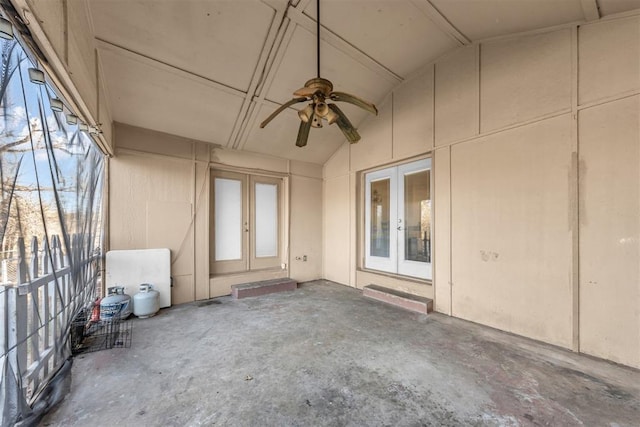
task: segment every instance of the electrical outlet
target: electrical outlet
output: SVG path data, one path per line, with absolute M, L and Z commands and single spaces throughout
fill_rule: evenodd
M 307 255 L 303 255 L 302 259 L 305 263 L 307 260 Z
M 301 260 L 303 259 L 299 256 L 296 256 L 295 259 L 296 260 L 300 261 Z

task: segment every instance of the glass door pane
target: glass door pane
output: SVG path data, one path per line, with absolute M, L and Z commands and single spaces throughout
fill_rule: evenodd
M 256 258 L 277 256 L 278 250 L 278 202 L 277 185 L 273 184 L 255 183 L 255 211 L 256 215 L 255 222 L 255 254 Z
M 390 192 L 390 179 L 385 179 L 371 183 L 371 194 L 370 207 L 371 211 L 370 232 L 371 237 L 370 242 L 370 254 L 374 256 L 383 257 L 389 257 L 389 234 L 390 206 L 389 202 Z
M 242 212 L 242 182 L 238 180 L 215 178 L 214 201 L 216 207 L 214 220 L 215 228 L 215 243 L 214 254 L 216 261 L 231 260 L 238 260 L 242 258 L 242 239 L 243 235 L 242 224 L 243 219 Z
M 431 235 L 430 161 L 430 159 L 426 159 L 405 165 L 399 166 L 399 186 L 398 193 L 401 198 L 398 203 L 399 210 L 398 215 L 400 223 L 398 241 L 398 273 L 405 275 L 427 279 L 431 279 L 431 255 L 430 251 Z
M 250 180 L 251 190 L 250 198 L 251 202 L 251 225 L 252 223 L 250 258 L 250 269 L 279 268 L 282 262 L 280 249 L 282 246 L 280 240 L 282 227 L 281 214 L 281 195 L 282 179 L 262 176 L 251 176 Z
M 404 242 L 405 248 L 404 255 L 404 259 L 419 262 L 430 262 L 427 243 L 430 239 L 430 226 L 431 222 L 430 211 L 429 188 L 430 182 L 429 171 L 427 170 L 409 174 L 404 176 L 405 183 L 404 184 Z
M 397 186 L 396 182 L 397 168 L 394 167 L 366 174 L 365 181 L 365 267 L 395 273 L 397 269 L 396 261 L 397 247 Z
M 247 176 L 243 174 L 224 171 L 212 171 L 211 193 L 212 227 L 211 244 L 212 252 L 210 262 L 210 269 L 212 274 L 220 274 L 244 271 L 248 268 L 248 258 L 247 254 L 248 240 Z

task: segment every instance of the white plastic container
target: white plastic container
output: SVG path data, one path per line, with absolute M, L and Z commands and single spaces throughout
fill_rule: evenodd
M 159 292 L 153 289 L 153 286 L 149 284 L 140 284 L 140 292 L 136 293 L 133 298 L 133 311 L 135 315 L 141 318 L 147 318 L 156 314 L 159 310 Z
M 127 318 L 131 313 L 131 297 L 124 293 L 124 287 L 118 286 L 108 288 L 108 295 L 100 300 L 100 320 L 103 321 L 122 320 Z

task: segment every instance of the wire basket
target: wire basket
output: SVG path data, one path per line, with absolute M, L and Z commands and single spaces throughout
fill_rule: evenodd
M 85 320 L 84 316 L 80 316 L 77 320 L 72 323 L 71 341 L 73 354 L 87 353 L 102 350 L 116 348 L 131 348 L 133 321 L 127 320 L 116 319 L 105 321 L 99 321 L 93 322 Z

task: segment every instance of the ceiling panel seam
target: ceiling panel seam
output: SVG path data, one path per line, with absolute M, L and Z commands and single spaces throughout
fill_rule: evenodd
M 472 44 L 471 40 L 454 26 L 429 0 L 410 0 L 413 5 L 417 8 L 442 31 L 459 45 L 462 46 Z
M 272 71 L 276 62 L 278 68 L 290 43 L 295 25 L 289 25 L 291 21 L 286 13 L 285 15 L 286 25 L 279 28 L 276 39 L 272 45 L 267 60 L 262 78 L 254 93 L 254 98 L 261 95 L 264 91 L 269 89 L 271 83 L 275 75 Z
M 267 92 L 277 73 L 271 73 L 267 83 L 263 85 L 262 89 L 252 98 L 250 115 L 247 122 L 246 127 L 250 129 L 253 128 L 255 123 L 258 118 L 258 114 L 263 110 L 257 107 L 267 105 L 273 101 L 265 101 L 265 95 Z M 243 149 L 248 140 L 249 132 L 243 132 L 238 143 L 238 149 Z M 278 62 L 281 62 L 284 55 L 284 50 L 280 50 L 278 54 Z M 293 32 L 292 30 L 289 35 L 289 40 L 291 39 L 291 35 Z M 272 102 L 279 106 L 280 104 L 276 102 Z M 296 26 L 291 26 L 290 29 Z
M 294 34 L 297 26 L 295 25 L 288 25 L 278 42 L 277 50 L 275 48 L 269 67 L 268 73 L 262 84 L 257 89 L 253 100 L 264 105 L 267 94 L 276 76 L 280 66 L 284 58 Z M 276 101 L 271 101 L 276 103 Z
M 225 84 L 203 76 L 181 68 L 157 59 L 116 44 L 100 38 L 96 37 L 96 42 L 99 49 L 105 50 L 128 58 L 160 70 L 164 71 L 184 77 L 201 84 L 203 84 L 232 95 L 243 97 L 247 94 L 245 91 L 235 88 Z
M 227 145 L 237 149 L 241 141 L 241 137 L 249 121 L 251 112 L 253 109 L 249 107 L 270 71 L 272 63 L 269 59 L 276 55 L 280 48 L 282 41 L 282 36 L 287 30 L 290 21 L 287 17 L 287 9 L 283 11 L 275 11 L 271 21 L 270 28 L 262 48 L 260 56 L 255 68 L 246 94 L 240 111 L 237 118 L 231 135 Z
M 520 39 L 520 38 L 532 36 L 549 33 L 556 31 L 569 30 L 577 26 L 582 25 L 586 22 L 583 20 L 579 21 L 575 21 L 552 26 L 517 32 L 483 38 L 474 41 L 473 44 L 485 44 L 502 41 Z
M 320 1 L 318 0 L 298 0 L 298 2 L 295 6 L 299 9 L 297 10 L 302 10 L 306 9 L 309 4 L 313 1 Z
M 261 109 L 256 109 L 257 104 L 255 102 L 251 102 L 245 118 L 244 126 L 241 129 L 236 142 L 236 146 L 233 148 L 239 149 L 243 149 L 248 139 L 250 131 L 253 127 L 257 113 Z
M 272 52 L 272 58 L 269 64 L 269 68 L 263 83 L 257 88 L 256 92 L 252 98 L 252 105 L 251 114 L 245 127 L 253 128 L 261 108 L 254 108 L 259 105 L 262 106 L 266 105 L 265 98 L 277 74 L 279 67 L 282 62 L 295 31 L 296 25 L 287 25 L 281 33 L 281 35 L 277 41 L 277 46 Z M 243 132 L 238 142 L 238 149 L 243 149 L 248 140 L 249 132 Z M 288 23 L 292 22 L 288 19 Z M 280 103 L 274 102 L 278 105 Z

